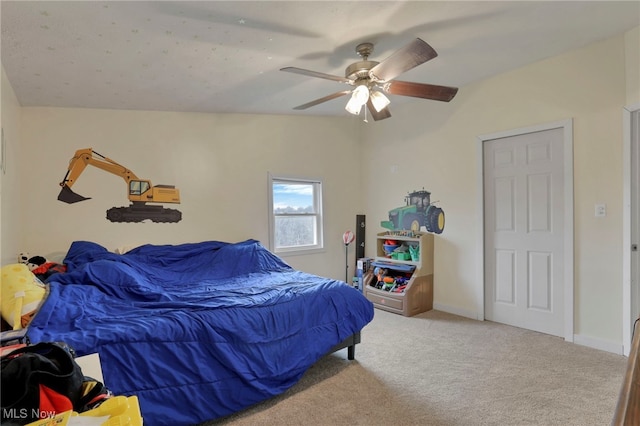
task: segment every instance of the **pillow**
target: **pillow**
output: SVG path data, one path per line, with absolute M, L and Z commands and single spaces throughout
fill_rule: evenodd
M 26 265 L 20 263 L 3 266 L 1 270 L 0 306 L 2 318 L 15 330 L 26 327 L 36 313 L 40 305 L 46 296 L 46 287 L 29 269 Z

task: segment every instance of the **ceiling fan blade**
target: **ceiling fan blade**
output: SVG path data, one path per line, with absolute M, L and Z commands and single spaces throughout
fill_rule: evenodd
M 304 104 L 293 108 L 295 110 L 303 110 L 330 100 L 346 95 L 351 93 L 351 90 L 344 90 L 346 91 L 337 92 L 329 95 Z
M 403 73 L 437 56 L 436 51 L 428 44 L 418 37 L 415 40 L 397 51 L 387 58 L 372 68 L 369 72 L 370 77 L 379 81 L 389 81 Z
M 373 105 L 371 100 L 369 99 L 367 102 L 367 107 L 374 121 L 377 121 L 391 117 L 391 114 L 387 106 L 380 111 L 376 111 L 375 107 Z
M 334 81 L 341 82 L 349 84 L 352 84 L 352 81 L 346 78 L 319 72 L 304 69 L 293 67 L 287 67 L 279 69 L 282 71 L 294 73 L 308 76 L 326 79 Z
M 409 82 L 394 80 L 383 85 L 383 90 L 387 93 L 394 95 L 408 96 L 447 102 L 451 101 L 456 94 L 457 94 L 458 88 L 446 86 Z

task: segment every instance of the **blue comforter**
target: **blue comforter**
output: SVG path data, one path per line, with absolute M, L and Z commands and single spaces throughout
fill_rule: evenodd
M 335 345 L 361 329 L 373 319 L 373 306 L 360 293 L 344 283 L 295 270 L 254 240 L 239 243 L 229 243 L 213 241 L 178 245 L 144 245 L 122 255 L 112 253 L 96 243 L 79 241 L 72 244 L 64 261 L 69 272 L 54 275 L 49 279 L 50 295 L 28 328 L 31 341 L 66 341 L 81 355 L 98 352 L 101 359 L 105 384 L 117 395 L 138 395 L 145 425 L 189 425 L 225 416 L 283 392 L 296 383 L 307 369 Z

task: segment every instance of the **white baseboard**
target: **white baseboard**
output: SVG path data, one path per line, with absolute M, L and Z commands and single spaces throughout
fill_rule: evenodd
M 620 355 L 624 355 L 624 348 L 622 344 L 605 340 L 595 338 L 576 334 L 574 334 L 572 343 Z M 479 318 L 477 312 L 443 304 L 438 303 L 434 303 L 432 309 L 480 321 L 484 320 L 484 318 Z
M 604 340 L 591 337 L 574 334 L 574 343 L 577 344 L 613 353 L 619 355 L 623 355 L 623 346 L 622 344 Z
M 478 318 L 477 312 L 438 303 L 433 303 L 433 309 L 436 310 L 456 315 L 476 320 L 485 320 L 482 318 Z

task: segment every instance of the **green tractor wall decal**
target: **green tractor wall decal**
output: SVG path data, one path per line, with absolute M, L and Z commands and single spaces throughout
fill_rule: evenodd
M 423 190 L 411 192 L 405 198 L 406 205 L 389 211 L 389 220 L 380 222 L 382 227 L 392 230 L 406 230 L 419 231 L 423 225 L 428 232 L 439 234 L 443 231 L 445 223 L 445 216 L 443 210 L 431 203 L 430 198 L 431 193 L 423 189 Z

